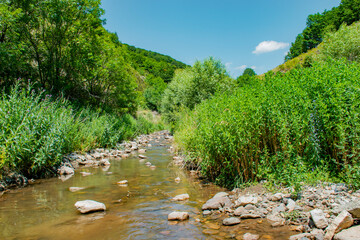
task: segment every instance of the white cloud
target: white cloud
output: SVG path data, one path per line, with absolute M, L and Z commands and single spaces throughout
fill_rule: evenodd
M 251 66 L 250 69 L 251 67 L 254 71 L 257 67 L 255 66 Z
M 247 65 L 242 65 L 235 68 L 237 70 L 243 70 L 247 68 Z
M 260 43 L 256 46 L 256 48 L 252 53 L 256 54 L 260 54 L 275 51 L 281 49 L 283 49 L 289 46 L 289 43 L 280 42 L 272 41 L 264 41 Z
M 225 66 L 228 70 L 232 64 L 231 62 L 227 62 L 226 64 L 225 62 Z

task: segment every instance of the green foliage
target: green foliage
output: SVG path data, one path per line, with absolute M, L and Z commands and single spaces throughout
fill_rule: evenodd
M 251 76 L 255 76 L 256 75 L 255 71 L 251 68 L 246 68 L 243 73 L 243 77 L 245 75 Z
M 349 171 L 356 171 L 359 165 L 360 141 L 359 109 L 360 103 L 360 84 L 358 80 L 360 73 L 360 65 L 356 63 L 348 63 L 344 61 L 330 61 L 328 62 L 313 62 L 312 68 L 301 68 L 295 69 L 285 74 L 266 74 L 263 80 L 254 78 L 253 83 L 240 88 L 233 94 L 218 94 L 214 97 L 197 105 L 191 113 L 187 112 L 182 117 L 175 135 L 176 140 L 180 147 L 193 156 L 195 162 L 201 167 L 202 173 L 210 179 L 220 184 L 231 187 L 239 183 L 244 183 L 264 179 L 278 183 L 294 186 L 296 192 L 303 181 L 315 181 L 322 174 L 328 178 L 340 177 L 346 180 L 345 176 L 350 176 Z
M 145 81 L 147 85 L 147 86 L 144 92 L 144 96 L 146 101 L 147 107 L 152 110 L 157 110 L 160 108 L 161 102 L 162 97 L 167 85 L 163 80 L 162 78 L 158 77 L 154 77 L 153 75 L 149 75 L 146 79 Z
M 350 61 L 360 61 L 360 23 L 354 23 L 353 25 L 349 26 L 342 25 L 338 31 L 334 33 L 330 33 L 325 37 L 324 41 L 324 45 L 320 52 L 320 57 L 324 59 L 328 58 L 339 59 L 344 58 Z
M 44 92 L 37 93 L 34 89 L 29 88 L 22 90 L 18 85 L 12 89 L 10 95 L 3 94 L 0 100 L 0 167 L 1 171 L 8 170 L 15 170 L 29 177 L 42 177 L 53 174 L 56 168 L 61 162 L 63 154 L 75 151 L 86 151 L 98 147 L 115 147 L 117 143 L 125 139 L 128 139 L 143 133 L 149 133 L 162 127 L 151 122 L 151 118 L 142 116 L 136 119 L 126 113 L 122 117 L 112 114 L 96 112 L 94 110 L 86 109 L 75 111 L 69 103 L 69 102 L 61 98 L 55 99 Z
M 337 31 L 343 23 L 344 24 L 350 25 L 353 23 L 360 20 L 360 0 L 342 0 L 340 5 L 336 7 L 329 11 L 324 11 L 322 14 L 318 13 L 308 16 L 306 26 L 302 33 L 298 35 L 294 43 L 292 43 L 289 52 L 285 58 L 285 62 L 286 61 L 290 60 L 311 49 L 316 47 L 320 44 L 327 33 Z
M 128 51 L 128 59 L 132 62 L 132 66 L 140 72 L 147 73 L 152 75 L 156 77 L 160 77 L 165 83 L 169 83 L 172 79 L 174 75 L 176 69 L 182 69 L 188 66 L 187 65 L 172 58 L 171 57 L 154 52 L 146 50 L 125 44 L 120 44 Z
M 57 96 L 61 95 L 82 105 L 89 105 L 120 113 L 136 113 L 139 98 L 143 90 L 142 76 L 150 74 L 161 78 L 166 82 L 170 81 L 176 68 L 186 65 L 167 56 L 133 47 L 120 43 L 116 34 L 110 33 L 104 29 L 101 17 L 104 11 L 100 7 L 100 0 L 39 0 L 23 1 L 8 0 L 0 2 L 0 85 L 8 88 L 19 79 L 31 79 L 32 85 L 46 90 Z M 151 88 L 150 93 L 155 91 Z
M 251 68 L 246 68 L 241 76 L 239 76 L 236 80 L 239 86 L 243 86 L 251 83 L 252 80 L 255 75 L 256 77 L 256 75 L 255 71 Z
M 202 62 L 198 61 L 191 68 L 189 67 L 183 70 L 179 70 L 175 72 L 175 75 L 172 81 L 168 86 L 164 93 L 161 110 L 167 120 L 171 122 L 175 120 L 174 115 L 182 108 L 187 108 L 192 109 L 201 102 L 211 97 L 216 93 L 219 92 L 223 93 L 231 90 L 234 86 L 234 82 L 227 74 L 224 66 L 221 62 L 211 57 Z

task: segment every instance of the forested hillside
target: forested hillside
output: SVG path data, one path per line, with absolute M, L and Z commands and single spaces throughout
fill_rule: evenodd
M 327 33 L 337 31 L 342 24 L 350 25 L 355 22 L 360 20 L 360 0 L 342 0 L 340 5 L 322 13 L 318 13 L 314 14 L 308 16 L 306 23 L 306 27 L 303 32 L 298 35 L 295 40 L 291 45 L 289 52 L 285 58 L 285 61 L 292 59 L 307 51 L 316 47 L 322 42 L 324 38 Z

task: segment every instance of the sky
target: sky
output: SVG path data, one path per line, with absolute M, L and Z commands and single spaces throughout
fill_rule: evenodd
M 340 4 L 341 0 L 208 0 L 102 0 L 102 7 L 105 11 L 106 29 L 117 33 L 121 42 L 141 48 L 170 56 L 189 65 L 193 65 L 196 60 L 203 60 L 210 56 L 222 61 L 231 76 L 236 77 L 242 74 L 243 70 L 248 67 L 253 68 L 258 75 L 270 70 L 284 62 L 284 57 L 297 36 L 306 26 L 307 15 L 328 10 Z

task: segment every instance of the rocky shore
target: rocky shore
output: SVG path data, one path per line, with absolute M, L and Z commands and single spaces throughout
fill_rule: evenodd
M 270 192 L 260 184 L 244 189 L 235 189 L 230 192 L 220 192 L 206 202 L 202 207 L 202 214 L 209 217 L 221 214 L 226 216 L 218 220 L 220 225 L 229 226 L 236 225 L 245 219 L 259 219 L 259 221 L 267 221 L 274 228 L 287 225 L 295 234 L 288 239 L 293 240 L 305 240 L 309 239 L 320 240 L 351 240 L 360 239 L 360 190 L 354 191 L 348 188 L 345 184 L 323 183 L 314 186 L 303 186 L 301 192 L 294 197 L 289 188 L 278 189 L 278 192 Z M 254 239 L 260 239 L 260 236 L 249 233 L 239 237 L 239 239 L 247 240 Z M 174 159 L 174 164 L 184 166 L 184 158 L 177 155 Z
M 148 135 L 142 135 L 131 141 L 126 141 L 118 144 L 116 148 L 112 149 L 98 148 L 84 153 L 74 152 L 64 156 L 61 164 L 56 171 L 60 179 L 64 181 L 72 177 L 75 173 L 75 169 L 86 167 L 101 167 L 105 168 L 110 166 L 109 158 L 114 159 L 123 159 L 127 158 L 131 155 L 137 153 L 141 154 L 145 152 L 145 147 L 149 147 L 149 142 L 163 137 L 171 141 L 172 137 L 168 131 L 161 131 Z M 27 186 L 30 183 L 36 181 L 32 179 L 29 180 L 21 174 L 13 172 L 15 173 L 10 173 L 0 181 L 0 193 L 12 188 L 18 188 Z M 149 167 L 156 168 L 150 162 Z M 143 160 L 146 156 L 139 155 Z

